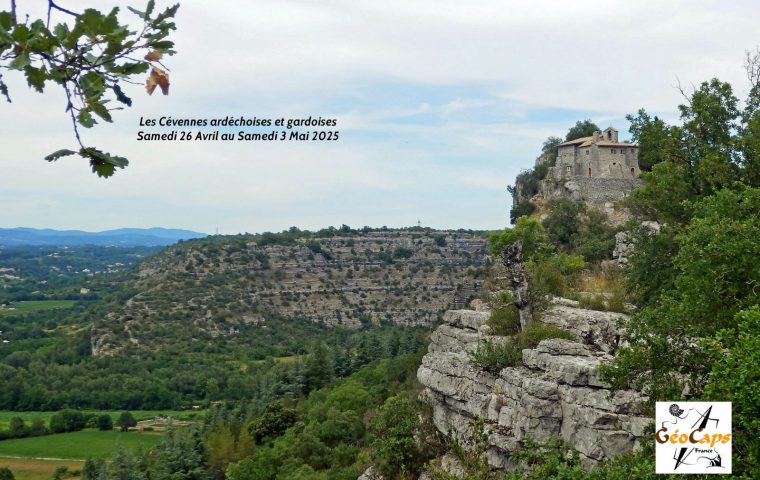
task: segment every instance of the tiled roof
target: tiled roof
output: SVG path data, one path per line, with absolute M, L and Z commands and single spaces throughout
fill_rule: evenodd
M 590 141 L 594 138 L 591 136 L 587 136 L 589 137 L 583 137 L 568 141 L 562 143 L 558 145 L 559 147 L 566 146 L 574 145 L 585 142 L 586 141 Z
M 599 141 L 595 145 L 602 147 L 618 147 L 622 148 L 631 147 L 637 147 L 637 145 L 629 143 L 621 142 Z M 592 145 L 591 140 L 587 140 L 577 146 L 580 148 L 586 147 Z

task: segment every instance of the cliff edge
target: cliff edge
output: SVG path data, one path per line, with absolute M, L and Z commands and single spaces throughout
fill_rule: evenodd
M 571 300 L 555 298 L 541 321 L 571 331 L 577 340 L 544 339 L 535 348 L 522 350 L 522 365 L 506 368 L 495 374 L 481 370 L 471 364 L 469 357 L 481 341 L 498 341 L 505 338 L 489 335 L 490 328 L 486 323 L 491 312 L 470 310 L 449 310 L 444 316 L 444 323 L 433 332 L 428 352 L 423 359 L 417 375 L 424 388 L 422 395 L 432 404 L 434 425 L 445 434 L 451 433 L 462 438 L 469 431 L 471 422 L 477 418 L 483 419 L 489 442 L 488 461 L 495 468 L 508 468 L 510 453 L 519 449 L 527 437 L 543 442 L 559 436 L 580 452 L 585 465 L 590 466 L 598 462 L 632 450 L 637 447 L 651 418 L 640 413 L 645 397 L 633 390 L 612 391 L 598 376 L 599 363 L 611 360 L 620 340 L 619 323 L 626 318 L 624 314 L 581 309 Z

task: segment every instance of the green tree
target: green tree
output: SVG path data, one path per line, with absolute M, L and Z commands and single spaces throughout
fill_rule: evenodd
M 760 478 L 760 442 L 754 433 L 760 429 L 760 394 L 758 390 L 760 383 L 760 319 L 760 306 L 755 306 L 737 313 L 735 320 L 736 327 L 719 331 L 715 336 L 704 343 L 712 361 L 712 365 L 705 390 L 706 399 L 718 401 L 732 401 L 733 427 L 733 457 L 734 469 L 744 472 L 750 478 Z
M 662 159 L 650 172 L 641 174 L 646 184 L 632 193 L 629 203 L 636 214 L 647 219 L 668 223 L 685 224 L 693 214 L 691 208 L 698 199 L 711 195 L 723 188 L 732 188 L 737 181 L 752 186 L 760 186 L 760 176 L 757 172 L 760 141 L 760 121 L 756 112 L 750 115 L 740 110 L 738 100 L 734 95 L 731 85 L 712 78 L 710 82 L 703 82 L 690 96 L 687 103 L 679 106 L 683 125 L 667 127 L 668 139 L 662 141 L 657 150 L 650 150 L 648 154 Z
M 534 213 L 537 209 L 535 204 L 528 200 L 521 201 L 511 208 L 510 213 L 510 223 L 515 224 L 516 220 L 520 217 L 525 216 L 529 216 Z
M 197 426 L 190 426 L 180 430 L 168 429 L 161 443 L 151 452 L 150 465 L 150 478 L 157 480 L 211 480 L 211 476 L 208 471 L 207 457 L 208 453 L 201 433 Z
M 546 139 L 542 145 L 542 154 L 549 154 L 549 165 L 554 167 L 558 153 L 558 146 L 564 141 L 561 137 L 551 136 Z
M 114 424 L 111 416 L 107 414 L 98 415 L 96 423 L 99 430 L 104 431 L 109 431 L 113 430 Z
M 686 381 L 694 395 L 698 395 L 704 386 L 705 377 L 710 367 L 709 360 L 692 339 L 714 335 L 720 328 L 736 328 L 736 312 L 760 303 L 760 291 L 756 286 L 760 273 L 760 245 L 756 240 L 760 235 L 760 189 L 745 187 L 738 191 L 723 190 L 713 196 L 704 198 L 693 206 L 694 217 L 681 233 L 675 235 L 677 250 L 670 266 L 661 261 L 661 267 L 670 268 L 669 278 L 652 271 L 665 290 L 655 293 L 656 299 L 640 310 L 629 324 L 630 347 L 620 351 L 617 362 L 618 367 L 605 371 L 619 386 L 629 383 L 650 389 L 654 399 L 678 398 Z
M 759 303 L 760 251 L 756 238 L 760 237 L 760 176 L 757 169 L 760 138 L 757 110 L 760 101 L 759 76 L 749 75 L 757 81 L 751 85 L 749 98 L 742 106 L 730 85 L 715 79 L 703 83 L 687 96 L 687 102 L 680 106 L 682 125 L 666 127 L 668 137 L 652 143 L 651 155 L 659 160 L 650 172 L 642 174 L 646 185 L 632 194 L 630 204 L 636 214 L 663 222 L 659 231 L 641 231 L 635 236 L 635 248 L 628 275 L 641 307 L 628 324 L 628 347 L 621 349 L 613 364 L 602 369 L 603 377 L 617 386 L 632 385 L 647 390 L 652 401 L 679 399 L 686 391 L 692 399 L 735 400 L 734 424 L 744 431 L 755 431 L 757 427 L 757 347 L 757 307 Z M 745 435 L 736 451 L 734 474 L 748 478 L 757 477 L 759 444 L 752 435 Z M 640 115 L 642 135 L 648 120 Z M 662 124 L 651 127 L 663 134 Z
M 637 144 L 639 148 L 638 155 L 639 166 L 642 171 L 651 171 L 653 166 L 661 162 L 667 158 L 671 158 L 677 151 L 678 145 L 676 141 L 673 137 L 669 126 L 655 115 L 652 119 L 644 109 L 640 109 L 635 116 L 630 114 L 625 117 L 630 123 L 629 131 L 632 136 L 632 141 Z
M 15 480 L 15 478 L 11 470 L 7 467 L 0 467 L 0 480 Z
M 374 464 L 380 474 L 387 478 L 395 478 L 402 472 L 416 473 L 420 466 L 421 458 L 421 453 L 415 437 L 418 425 L 419 410 L 415 402 L 403 396 L 394 396 L 388 398 L 378 412 L 377 416 L 372 425 L 374 440 L 372 444 Z
M 109 480 L 146 480 L 146 475 L 138 456 L 120 446 L 119 446 L 111 460 L 107 465 L 105 477 Z
M 325 344 L 321 342 L 316 342 L 311 353 L 305 358 L 303 374 L 306 391 L 308 391 L 319 388 L 327 384 L 331 380 L 334 375 L 334 367 L 332 354 Z
M 281 402 L 272 402 L 266 406 L 262 414 L 254 418 L 247 427 L 250 434 L 256 443 L 262 443 L 265 439 L 277 437 L 286 431 L 285 430 L 294 424 L 297 418 L 295 410 L 283 406 Z
M 48 17 L 35 19 L 16 10 L 16 1 L 10 2 L 10 11 L 0 11 L 0 68 L 23 74 L 30 88 L 42 93 L 49 82 L 60 86 L 66 98 L 65 109 L 71 120 L 78 150 L 61 149 L 44 158 L 50 162 L 69 155 L 77 154 L 88 160 L 94 173 L 104 177 L 112 176 L 116 168 L 124 168 L 128 163 L 127 159 L 106 153 L 97 148 L 85 145 L 81 139 L 79 127 L 89 128 L 97 124 L 96 117 L 105 122 L 112 122 L 112 111 L 131 105 L 133 101 L 122 91 L 122 84 L 151 70 L 148 80 L 148 93 L 160 85 L 164 95 L 168 93 L 168 73 L 159 67 L 162 54 L 173 54 L 174 43 L 167 38 L 176 25 L 171 20 L 177 12 L 178 4 L 154 15 L 155 1 L 149 0 L 145 12 L 129 8 L 143 23 L 135 32 L 118 18 L 119 8 L 115 6 L 107 15 L 91 8 L 78 13 L 61 6 L 56 2 L 48 1 Z M 0 93 L 10 102 L 10 93 L 0 74 Z M 54 25 L 50 23 L 53 15 L 61 15 L 64 20 Z M 111 107 L 117 101 L 121 107 Z
M 601 129 L 594 123 L 589 119 L 581 121 L 577 121 L 575 125 L 569 129 L 565 137 L 565 141 L 570 141 L 579 138 L 591 136 L 595 132 Z
M 510 456 L 519 467 L 509 475 L 508 480 L 515 480 L 519 479 L 530 480 L 559 479 L 576 479 L 580 480 L 591 476 L 585 474 L 581 462 L 579 453 L 573 449 L 562 439 L 552 439 L 545 443 L 540 443 L 526 437 L 524 448 Z
M 232 429 L 228 424 L 213 430 L 206 435 L 206 443 L 209 454 L 209 466 L 212 473 L 216 478 L 223 478 L 224 472 L 229 464 L 233 463 L 242 459 L 237 457 L 237 451 L 235 447 L 235 435 Z
M 566 198 L 558 198 L 550 200 L 547 204 L 548 214 L 542 222 L 543 228 L 549 241 L 558 246 L 566 250 L 571 249 L 571 241 L 577 236 L 580 226 L 580 215 L 585 209 L 585 205 L 579 202 L 575 202 Z
M 89 458 L 87 458 L 83 467 L 81 475 L 81 480 L 108 480 L 105 461 L 101 460 L 97 460 Z
M 125 432 L 129 430 L 129 428 L 137 426 L 137 422 L 131 412 L 126 411 L 121 413 L 117 420 L 117 424 L 122 432 Z
M 572 240 L 574 248 L 574 252 L 581 255 L 588 262 L 598 262 L 602 260 L 610 259 L 615 246 L 615 236 L 617 229 L 611 226 L 607 214 L 598 209 L 588 209 L 581 217 L 577 231 Z
M 543 228 L 541 224 L 538 220 L 527 217 L 521 217 L 517 219 L 516 227 L 505 229 L 500 232 L 490 232 L 488 236 L 488 245 L 490 253 L 495 256 L 499 255 L 504 247 L 513 243 L 518 240 L 523 241 L 523 255 L 525 259 L 534 259 L 545 258 L 553 252 L 553 249 L 549 243 Z
M 43 420 L 39 418 L 34 418 L 29 429 L 29 436 L 40 436 L 45 435 L 49 432 Z
M 27 436 L 29 432 L 27 427 L 23 419 L 19 417 L 13 417 L 9 423 L 9 432 L 10 436 L 18 438 Z
M 64 409 L 52 416 L 50 420 L 50 430 L 54 433 L 59 433 L 76 431 L 81 430 L 85 427 L 86 420 L 83 414 L 79 411 L 68 409 Z
M 283 463 L 278 451 L 271 447 L 264 446 L 256 449 L 252 455 L 241 461 L 231 465 L 227 468 L 226 475 L 228 480 L 274 480 L 280 465 Z

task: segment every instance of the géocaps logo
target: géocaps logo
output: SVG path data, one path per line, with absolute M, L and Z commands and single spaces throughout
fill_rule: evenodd
M 655 434 L 656 474 L 731 474 L 732 427 L 731 402 L 657 402 L 655 415 L 656 419 Z

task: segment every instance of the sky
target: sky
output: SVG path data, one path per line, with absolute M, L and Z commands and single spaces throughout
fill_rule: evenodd
M 626 115 L 642 108 L 671 122 L 678 122 L 677 105 L 684 100 L 675 86 L 689 88 L 713 77 L 732 83 L 740 99 L 746 94 L 747 84 L 742 65 L 744 53 L 760 44 L 755 21 L 760 17 L 760 2 L 750 1 L 530 1 L 318 1 L 182 0 L 174 36 L 177 54 L 163 61 L 171 70 L 171 94 L 148 96 L 141 85 L 124 88 L 134 101 L 133 107 L 114 113 L 114 121 L 82 132 L 84 143 L 129 158 L 131 164 L 107 180 L 92 174 L 86 161 L 73 155 L 51 164 L 42 159 L 55 150 L 76 146 L 61 91 L 51 84 L 42 95 L 30 90 L 17 72 L 3 72 L 14 103 L 0 103 L 0 226 L 91 230 L 158 226 L 227 234 L 284 230 L 291 226 L 312 230 L 332 225 L 453 228 L 498 229 L 508 225 L 510 198 L 506 188 L 520 171 L 532 167 L 547 136 L 563 136 L 575 121 L 590 118 L 602 128 L 614 126 L 628 139 Z M 140 118 L 183 118 L 257 117 L 262 118 L 336 118 L 339 142 L 137 142 Z M 61 0 L 57 3 L 76 11 L 86 6 L 107 10 L 116 5 L 142 7 L 142 1 Z M 43 2 L 19 2 L 23 11 L 38 16 Z M 0 10 L 8 8 L 9 1 L 0 0 Z M 157 0 L 158 9 L 170 3 Z M 67 20 L 61 13 L 53 21 Z

